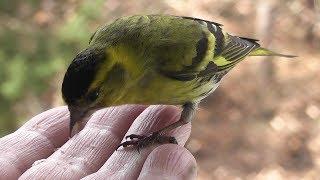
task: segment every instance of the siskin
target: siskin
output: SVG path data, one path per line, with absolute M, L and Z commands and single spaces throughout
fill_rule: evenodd
M 218 87 L 222 79 L 235 65 L 248 56 L 271 56 L 294 57 L 294 56 L 279 54 L 261 47 L 256 40 L 232 35 L 222 30 L 221 24 L 191 17 L 181 17 L 166 15 L 138 15 L 134 16 L 121 18 L 108 25 L 103 26 L 96 31 L 90 39 L 88 47 L 75 57 L 68 68 L 63 80 L 62 89 L 63 98 L 68 106 L 70 113 L 70 134 L 75 125 L 83 121 L 84 117 L 96 110 L 105 107 L 127 104 L 161 104 L 182 105 L 183 109 L 180 120 L 160 130 L 149 135 L 132 135 L 128 137 L 135 140 L 125 142 L 119 145 L 126 146 L 132 145 L 142 147 L 154 142 L 161 142 L 176 143 L 175 137 L 164 136 L 165 132 L 190 122 L 193 118 L 196 108 L 200 101 L 206 97 Z

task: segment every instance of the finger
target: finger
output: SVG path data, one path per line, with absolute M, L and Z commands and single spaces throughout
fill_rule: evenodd
M 158 145 L 153 146 L 144 148 L 139 152 L 134 148 L 125 148 L 114 152 L 104 165 L 99 169 L 99 171 L 83 179 L 136 179 L 138 176 L 145 160 L 151 151 Z M 173 106 L 150 106 L 142 113 L 137 118 L 132 125 L 126 135 L 135 134 L 147 134 L 153 132 L 162 128 L 178 120 L 180 116 L 180 110 Z M 191 128 L 190 124 L 187 124 L 167 134 L 174 136 L 177 140 L 180 145 L 184 145 L 190 134 L 190 130 Z
M 59 107 L 47 111 L 40 114 L 36 116 L 29 121 L 15 132 L 0 139 L 0 177 L 3 177 L 5 175 L 8 177 L 16 177 L 20 176 L 23 172 L 31 166 L 34 161 L 45 158 L 54 152 L 55 148 L 60 147 L 68 138 L 68 131 L 69 115 L 68 111 L 66 107 Z
M 36 177 L 40 179 L 79 179 L 98 170 L 113 152 L 134 120 L 146 107 L 140 106 L 134 106 L 123 106 L 108 108 L 96 112 L 88 122 L 84 129 L 77 134 L 46 160 L 26 171 L 21 177 L 21 179 L 32 179 Z
M 170 179 L 183 179 L 187 180 L 192 179 L 196 179 L 197 172 L 196 169 L 196 161 L 192 154 L 188 150 L 183 147 L 172 144 L 167 144 L 159 147 L 152 151 L 147 158 L 144 164 L 138 179 L 141 180 L 146 180 L 153 179 L 151 180 Z

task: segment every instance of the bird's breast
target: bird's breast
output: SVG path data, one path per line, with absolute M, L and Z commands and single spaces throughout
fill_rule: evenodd
M 174 105 L 183 104 L 186 102 L 195 101 L 199 101 L 208 96 L 212 92 L 219 86 L 220 82 L 213 81 L 213 77 L 206 79 L 201 78 L 188 81 L 180 81 L 171 79 L 163 76 L 155 72 L 151 73 L 148 73 L 141 78 L 138 82 L 133 84 L 129 90 L 127 91 L 126 95 L 121 98 L 120 102 L 123 102 L 123 104 L 172 104 Z

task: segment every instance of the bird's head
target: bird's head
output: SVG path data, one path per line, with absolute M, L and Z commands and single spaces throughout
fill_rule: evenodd
M 95 82 L 95 79 L 99 70 L 100 65 L 105 61 L 105 53 L 102 52 L 95 49 L 86 49 L 77 55 L 69 66 L 65 74 L 64 79 L 62 85 L 62 95 L 64 100 L 68 106 L 70 113 L 70 134 L 72 129 L 75 124 L 86 116 L 91 109 L 97 109 L 100 103 L 101 99 L 101 88 L 99 85 L 93 86 L 93 82 Z
M 108 58 L 106 51 L 106 48 L 97 48 L 89 47 L 77 55 L 70 64 L 64 77 L 62 85 L 62 95 L 64 100 L 68 106 L 70 113 L 70 134 L 74 126 L 84 119 L 88 115 L 92 114 L 92 112 L 105 107 L 112 106 L 115 99 L 121 92 L 121 85 L 124 84 L 122 76 L 124 69 L 119 65 L 112 63 L 112 59 Z

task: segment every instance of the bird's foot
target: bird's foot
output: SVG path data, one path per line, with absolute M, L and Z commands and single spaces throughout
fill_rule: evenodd
M 149 145 L 157 143 L 160 144 L 169 143 L 178 144 L 175 138 L 171 136 L 166 136 L 162 135 L 158 132 L 155 132 L 151 134 L 146 136 L 144 135 L 140 135 L 132 134 L 125 137 L 127 139 L 131 139 L 129 140 L 124 142 L 119 145 L 117 149 L 122 146 L 125 147 L 131 146 L 136 147 L 137 147 L 138 151 L 143 148 Z

